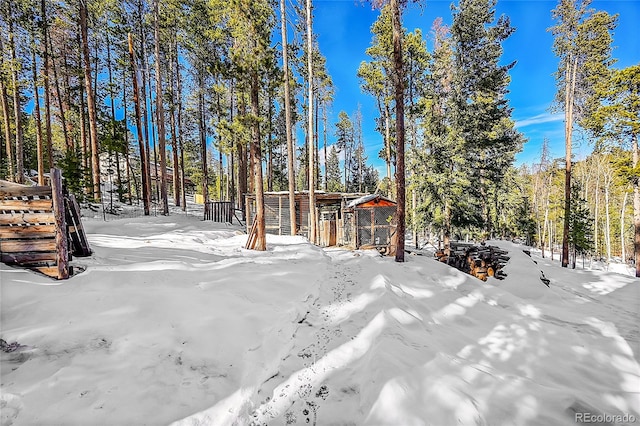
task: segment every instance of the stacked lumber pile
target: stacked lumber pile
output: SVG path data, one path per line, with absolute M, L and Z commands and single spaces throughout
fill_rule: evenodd
M 74 273 L 69 263 L 72 254 L 78 256 L 91 256 L 91 250 L 82 226 L 79 206 L 73 195 L 65 195 L 62 185 L 61 170 L 51 169 L 51 186 L 26 186 L 0 180 L 0 261 L 6 264 L 22 266 L 56 279 L 65 279 Z
M 455 242 L 451 242 L 448 250 L 439 250 L 434 254 L 438 260 L 476 277 L 485 282 L 488 277 L 494 277 L 498 279 L 503 279 L 506 275 L 502 270 L 509 259 L 507 251 L 503 250 L 496 246 L 492 246 L 482 243 L 478 246 L 471 243 Z

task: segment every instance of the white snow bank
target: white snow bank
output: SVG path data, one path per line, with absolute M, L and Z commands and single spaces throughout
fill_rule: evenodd
M 18 351 L 1 354 L 2 425 L 59 424 L 162 425 L 300 424 L 575 425 L 575 412 L 640 417 L 639 317 L 639 280 L 601 271 L 575 271 L 563 269 L 543 258 L 526 256 L 519 245 L 494 241 L 510 252 L 504 281 L 490 279 L 485 283 L 425 256 L 409 256 L 404 265 L 370 252 L 315 248 L 302 238 L 268 236 L 266 253 L 244 250 L 245 237 L 238 229 L 186 217 L 174 217 L 85 223 L 95 255 L 74 261 L 87 270 L 65 282 L 55 282 L 23 270 L 0 265 L 2 339 L 26 345 Z M 550 280 L 550 288 L 539 280 L 542 274 Z

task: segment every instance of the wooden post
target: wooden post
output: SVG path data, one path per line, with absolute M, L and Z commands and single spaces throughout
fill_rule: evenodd
M 68 252 L 67 229 L 65 217 L 65 206 L 62 187 L 61 169 L 52 168 L 51 172 L 52 197 L 53 203 L 53 208 L 55 219 L 55 226 L 56 260 L 58 271 L 57 279 L 66 279 L 69 277 Z

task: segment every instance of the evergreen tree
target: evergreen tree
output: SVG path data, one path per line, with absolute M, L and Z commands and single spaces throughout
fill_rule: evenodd
M 341 181 L 341 173 L 338 154 L 337 150 L 335 145 L 332 145 L 329 151 L 326 167 L 327 173 L 326 180 L 327 178 L 327 190 L 330 192 L 341 192 L 344 188 Z
M 351 186 L 349 173 L 354 147 L 354 127 L 352 122 L 347 113 L 341 110 L 338 116 L 338 121 L 335 125 L 336 129 L 335 135 L 337 140 L 336 144 L 338 152 L 343 153 L 344 187 L 347 191 Z
M 502 44 L 515 30 L 511 25 L 508 17 L 502 15 L 496 19 L 496 0 L 462 0 L 454 10 L 452 33 L 455 50 L 455 70 L 453 84 L 454 90 L 456 126 L 465 144 L 467 170 L 478 195 L 477 205 L 481 206 L 482 222 L 486 237 L 490 235 L 492 230 L 492 221 L 490 216 L 489 189 L 491 185 L 498 188 L 509 165 L 514 161 L 515 155 L 521 148 L 524 141 L 522 136 L 515 128 L 507 98 L 510 79 L 508 72 L 516 63 L 500 64 L 503 51 Z
M 559 64 L 556 76 L 557 85 L 556 102 L 559 108 L 565 112 L 565 214 L 563 231 L 562 266 L 567 268 L 569 260 L 569 245 L 571 198 L 572 138 L 574 124 L 583 117 L 597 91 L 600 86 L 598 82 L 606 72 L 606 68 L 611 64 L 610 51 L 611 38 L 609 33 L 615 26 L 616 18 L 602 12 L 594 13 L 589 7 L 591 0 L 559 0 L 557 7 L 552 12 L 552 16 L 557 22 L 550 30 L 554 36 L 554 52 L 559 59 Z
M 593 248 L 593 220 L 591 216 L 589 208 L 586 201 L 582 196 L 582 189 L 580 183 L 574 183 L 572 187 L 572 198 L 573 202 L 571 208 L 569 220 L 570 226 L 569 243 L 573 251 L 574 259 L 572 267 L 575 268 L 575 262 L 577 255 L 590 252 Z

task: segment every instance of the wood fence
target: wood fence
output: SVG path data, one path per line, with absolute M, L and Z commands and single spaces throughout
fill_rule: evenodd
M 205 202 L 204 220 L 211 220 L 215 222 L 226 223 L 232 223 L 235 212 L 234 206 L 231 201 L 210 201 L 206 203 Z
M 89 256 L 91 252 L 80 218 L 79 207 L 73 195 L 65 196 L 62 185 L 61 170 L 51 169 L 51 186 L 26 186 L 0 180 L 0 261 L 7 264 L 23 266 L 57 279 L 67 279 L 72 272 L 69 263 L 72 254 L 79 256 Z

